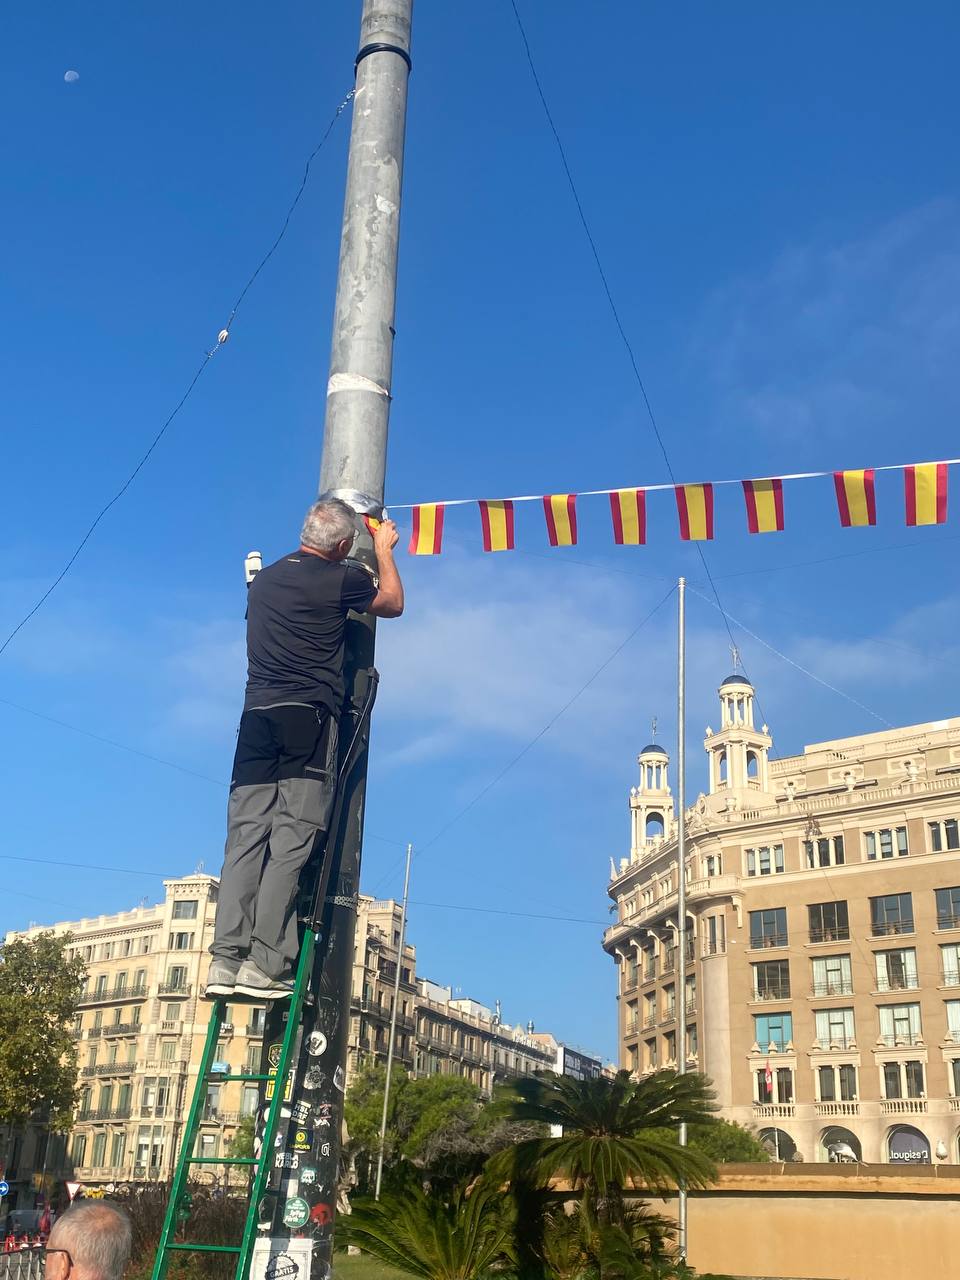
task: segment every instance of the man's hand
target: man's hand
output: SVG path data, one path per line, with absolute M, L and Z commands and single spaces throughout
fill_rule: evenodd
M 385 518 L 376 528 L 373 533 L 374 546 L 378 557 L 384 552 L 391 552 L 399 540 L 399 532 L 394 521 Z
M 366 611 L 375 616 L 385 618 L 395 618 L 402 614 L 404 606 L 404 596 L 403 589 L 393 555 L 393 549 L 399 540 L 399 534 L 396 524 L 388 519 L 381 522 L 372 535 L 378 566 L 380 582 L 378 592 Z

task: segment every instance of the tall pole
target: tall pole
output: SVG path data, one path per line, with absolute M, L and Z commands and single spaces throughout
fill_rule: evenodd
M 381 1188 L 390 1090 L 395 1044 L 401 970 L 404 946 L 410 871 L 413 845 L 407 844 L 404 882 L 400 922 L 398 954 L 394 983 L 385 1080 L 375 1187 L 375 1199 L 379 1201 Z
M 686 1035 L 686 867 L 685 790 L 685 578 L 680 576 L 678 584 L 678 678 L 677 779 L 678 801 L 678 952 L 677 978 L 680 1014 L 677 1033 L 678 1043 L 678 1075 L 685 1075 L 687 1054 Z M 687 1261 L 687 1194 L 685 1184 L 681 1182 L 678 1189 L 678 1246 L 681 1259 Z M 687 1127 L 685 1123 L 680 1126 L 679 1140 L 682 1147 L 687 1145 Z
M 364 515 L 382 517 L 391 387 L 400 208 L 413 0 L 363 0 L 328 381 L 320 478 L 321 498 L 343 498 L 357 514 L 357 537 L 352 557 L 375 574 L 377 564 Z M 260 1228 L 276 1250 L 288 1237 L 310 1237 L 311 1280 L 330 1280 L 335 1217 L 341 1196 L 341 1154 L 351 995 L 369 739 L 367 712 L 376 683 L 374 664 L 375 626 L 372 617 L 350 615 L 346 626 L 344 672 L 345 700 L 340 724 L 341 786 L 324 856 L 330 875 L 316 917 L 316 957 L 289 1080 L 266 1086 L 284 1089 L 283 1130 L 272 1153 L 270 1193 L 262 1201 Z M 282 1039 L 284 1006 L 276 1003 L 268 1015 L 264 1039 L 265 1073 Z M 318 870 L 314 892 L 326 882 Z

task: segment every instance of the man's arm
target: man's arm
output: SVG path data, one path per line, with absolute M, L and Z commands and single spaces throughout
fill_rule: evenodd
M 379 589 L 375 597 L 367 607 L 366 612 L 377 617 L 386 618 L 395 618 L 402 615 L 404 607 L 404 595 L 402 583 L 394 559 L 393 550 L 399 539 L 397 528 L 393 520 L 384 520 L 375 530 L 373 536 L 374 547 L 378 565 L 379 581 Z

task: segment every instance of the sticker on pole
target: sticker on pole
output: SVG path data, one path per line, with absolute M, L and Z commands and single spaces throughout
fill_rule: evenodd
M 309 1280 L 312 1242 L 308 1239 L 282 1238 L 260 1238 L 254 1243 L 250 1271 L 250 1280 Z
M 303 1153 L 311 1151 L 314 1139 L 314 1130 L 311 1128 L 298 1128 L 294 1130 L 293 1139 L 291 1146 L 293 1151 Z
M 299 1196 L 295 1196 L 286 1201 L 283 1213 L 283 1221 L 284 1225 L 294 1230 L 302 1228 L 309 1221 L 310 1213 L 310 1206 L 306 1200 Z

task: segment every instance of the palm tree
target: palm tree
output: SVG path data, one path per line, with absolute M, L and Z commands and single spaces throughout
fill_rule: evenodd
M 510 1201 L 498 1196 L 490 1186 L 475 1186 L 468 1195 L 463 1187 L 449 1199 L 425 1193 L 417 1178 L 411 1175 L 383 1194 L 379 1202 L 367 1197 L 353 1202 L 351 1213 L 338 1219 L 338 1231 L 348 1242 L 388 1264 L 424 1280 L 476 1280 L 498 1263 L 513 1261 L 514 1223 Z
M 497 1105 L 503 1115 L 514 1121 L 534 1121 L 561 1129 L 561 1136 L 532 1138 L 494 1156 L 486 1165 L 489 1185 L 547 1185 L 554 1177 L 565 1177 L 582 1194 L 585 1212 L 602 1227 L 626 1225 L 624 1190 L 628 1182 L 659 1192 L 682 1183 L 694 1188 L 707 1185 L 715 1173 L 713 1162 L 699 1151 L 678 1144 L 679 1125 L 709 1123 L 714 1109 L 709 1081 L 700 1074 L 679 1075 L 663 1069 L 637 1082 L 624 1070 L 612 1078 L 581 1080 L 545 1072 L 517 1081 Z

